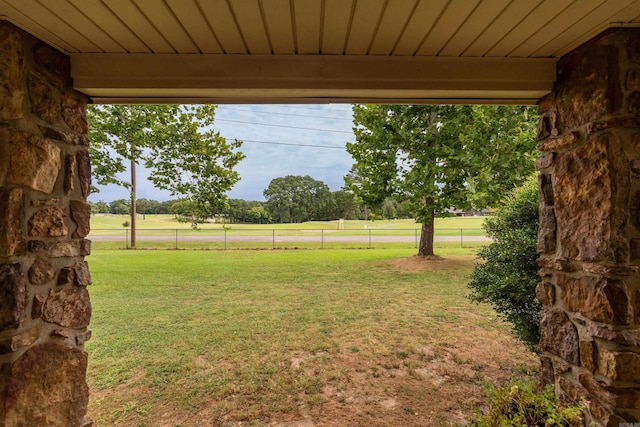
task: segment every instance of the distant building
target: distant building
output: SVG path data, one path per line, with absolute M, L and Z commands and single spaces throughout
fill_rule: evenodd
M 463 209 L 459 209 L 454 207 L 452 207 L 445 209 L 445 212 L 452 214 L 454 216 L 456 216 L 461 217 L 466 215 L 466 213 Z

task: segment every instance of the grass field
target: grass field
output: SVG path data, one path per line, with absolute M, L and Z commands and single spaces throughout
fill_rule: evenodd
M 421 226 L 412 220 L 348 221 L 340 229 L 338 221 L 316 222 L 308 222 L 297 224 L 231 224 L 207 223 L 199 225 L 198 229 L 192 229 L 189 224 L 181 223 L 169 215 L 147 215 L 146 219 L 138 218 L 137 247 L 141 249 L 218 249 L 315 248 L 417 248 Z M 120 249 L 128 247 L 129 230 L 122 225 L 129 219 L 125 216 L 109 215 L 92 216 L 92 230 L 89 238 L 93 239 L 96 249 Z M 436 239 L 455 239 L 461 246 L 478 246 L 474 238 L 485 234 L 481 226 L 483 218 L 476 217 L 437 218 L 435 231 Z
M 303 223 L 285 224 L 226 224 L 233 229 L 255 229 L 298 230 L 313 229 L 338 230 L 339 221 L 312 221 Z M 357 220 L 344 222 L 344 230 L 360 230 L 366 228 L 393 230 L 406 229 L 419 229 L 421 225 L 410 219 L 362 221 Z M 138 228 L 159 229 L 190 229 L 190 224 L 177 221 L 173 215 L 146 215 L 144 219 L 141 215 L 137 220 Z M 475 229 L 481 229 L 485 217 L 449 217 L 447 218 L 436 218 L 436 229 L 444 230 Z M 100 214 L 91 216 L 91 227 L 97 229 L 122 229 L 124 221 L 129 221 L 129 217 L 122 215 Z M 221 229 L 224 224 L 216 223 L 205 223 L 198 226 L 204 230 L 214 230 Z
M 160 251 L 96 251 L 88 258 L 92 272 L 93 338 L 86 346 L 89 353 L 90 415 L 99 426 L 272 426 L 292 420 L 307 420 L 321 426 L 425 426 L 464 425 L 484 403 L 481 388 L 483 381 L 500 382 L 530 370 L 537 364 L 534 357 L 512 338 L 490 308 L 468 302 L 465 282 L 475 260 L 469 249 L 442 249 L 443 261 L 421 261 L 411 256 L 414 250 Z

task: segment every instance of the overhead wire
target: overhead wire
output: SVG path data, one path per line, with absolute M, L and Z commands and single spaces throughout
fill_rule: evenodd
M 313 131 L 325 132 L 342 133 L 352 135 L 353 133 L 349 131 L 345 131 L 329 129 L 324 129 L 304 127 L 264 123 L 259 123 L 239 120 L 216 118 L 215 121 L 223 122 L 283 128 Z M 266 141 L 238 138 L 232 138 L 224 137 L 227 139 L 236 139 L 244 142 L 273 145 L 317 148 L 345 150 L 345 147 L 333 146 L 314 144 L 290 143 L 273 141 Z M 338 119 L 351 121 L 351 119 L 334 117 L 325 117 L 276 112 L 270 111 L 258 111 L 249 109 L 235 108 L 230 108 L 226 106 L 221 106 L 226 110 L 245 111 L 260 114 L 260 113 L 281 115 L 307 117 L 312 118 L 318 118 L 332 120 Z M 327 110 L 325 109 L 314 109 L 317 110 Z M 312 108 L 305 108 L 311 110 Z
M 245 142 L 256 143 L 261 144 L 280 145 L 287 146 L 308 147 L 317 148 L 336 149 L 345 150 L 345 147 L 333 146 L 322 145 L 312 144 L 288 143 L 283 142 L 267 141 L 251 140 L 247 139 L 233 138 L 225 137 L 225 139 L 236 139 L 244 143 Z
M 250 122 L 237 120 L 223 119 L 217 119 L 217 121 L 234 123 L 243 124 L 248 124 L 262 126 L 274 127 L 294 129 L 303 130 L 315 131 L 328 132 L 339 133 L 352 134 L 352 132 L 346 131 L 327 129 L 322 129 L 302 127 L 283 125 Z
M 352 121 L 352 118 L 340 117 L 334 117 L 324 116 L 310 115 L 289 113 L 269 111 L 263 110 L 255 110 L 239 108 L 234 108 L 230 107 L 226 106 L 219 106 L 218 109 L 223 109 L 223 111 L 229 111 L 227 110 L 249 112 L 263 114 L 279 115 L 299 117 L 313 118 L 331 120 L 337 120 Z
M 351 107 L 350 105 L 345 108 L 335 108 L 339 104 L 315 104 L 295 105 L 289 105 L 285 104 L 280 106 L 291 108 L 295 108 L 305 110 L 320 110 L 325 111 L 329 110 L 338 111 L 351 111 Z M 318 105 L 319 108 L 310 107 L 309 105 Z M 331 106 L 333 108 L 324 108 L 327 106 Z

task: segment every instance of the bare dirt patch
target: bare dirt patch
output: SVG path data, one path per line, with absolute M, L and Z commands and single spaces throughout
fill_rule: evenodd
M 292 353 L 290 359 L 292 369 L 304 370 L 311 375 L 318 373 L 322 376 L 328 365 L 335 374 L 328 377 L 316 404 L 301 407 L 289 413 L 272 413 L 266 417 L 238 420 L 236 414 L 238 407 L 233 402 L 237 397 L 229 394 L 225 402 L 211 401 L 200 411 L 195 414 L 175 406 L 170 402 L 141 407 L 127 406 L 127 400 L 144 391 L 137 387 L 118 390 L 122 399 L 121 422 L 117 425 L 128 426 L 151 425 L 161 427 L 190 426 L 223 426 L 227 427 L 254 426 L 287 427 L 398 426 L 465 426 L 472 420 L 476 412 L 487 404 L 481 387 L 484 381 L 505 385 L 511 377 L 519 377 L 534 370 L 538 360 L 510 336 L 502 334 L 488 334 L 483 330 L 467 329 L 463 334 L 445 344 L 417 348 L 409 353 L 375 354 L 360 342 L 343 343 L 338 353 L 330 354 Z M 153 414 L 153 424 L 139 423 L 142 414 Z
M 412 256 L 414 257 L 400 258 L 387 262 L 380 264 L 382 265 L 387 265 L 402 272 L 418 272 L 422 271 L 447 270 L 465 268 L 468 264 L 468 257 L 447 256 L 447 258 L 437 257 L 439 256 L 430 257 Z
M 324 403 L 307 411 L 317 426 L 448 426 L 465 425 L 471 421 L 475 411 L 483 407 L 485 400 L 481 385 L 483 381 L 505 384 L 511 376 L 520 376 L 523 372 L 536 366 L 535 358 L 509 339 L 497 341 L 469 337 L 444 346 L 424 347 L 409 355 L 402 354 L 370 359 L 343 351 L 332 362 L 351 374 L 336 386 L 325 389 Z M 497 353 L 496 348 L 505 350 Z

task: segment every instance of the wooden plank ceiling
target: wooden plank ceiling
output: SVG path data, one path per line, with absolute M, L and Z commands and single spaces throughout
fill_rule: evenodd
M 75 87 L 93 97 L 96 102 L 345 102 L 361 101 L 420 102 L 476 102 L 531 103 L 548 92 L 555 77 L 555 63 L 558 58 L 609 27 L 640 25 L 640 0 L 0 0 L 0 16 L 71 56 Z

